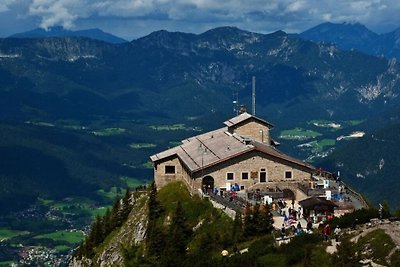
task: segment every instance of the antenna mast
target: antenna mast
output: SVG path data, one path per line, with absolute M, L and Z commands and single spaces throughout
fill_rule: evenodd
M 256 99 L 255 86 L 256 80 L 255 76 L 252 76 L 252 115 L 255 116 L 256 114 Z
M 233 91 L 233 110 L 236 114 L 237 116 L 239 113 L 239 106 L 238 95 L 238 91 Z

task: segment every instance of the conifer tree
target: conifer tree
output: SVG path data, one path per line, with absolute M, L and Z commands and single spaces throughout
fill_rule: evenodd
M 253 212 L 251 207 L 249 203 L 248 202 L 245 209 L 244 220 L 244 237 L 247 238 L 251 237 L 254 233 L 256 229 L 255 228 L 254 222 L 253 219 Z
M 124 221 L 128 218 L 130 211 L 131 213 L 132 208 L 131 201 L 130 202 L 131 197 L 131 193 L 130 193 L 129 189 L 127 189 L 125 194 L 123 198 L 122 199 L 121 213 L 121 217 L 122 221 Z
M 97 214 L 95 221 L 92 223 L 90 232 L 89 237 L 90 242 L 95 246 L 99 245 L 104 239 L 106 237 L 103 235 L 102 226 L 102 218 L 98 215 Z
M 253 231 L 253 235 L 257 235 L 259 233 L 261 224 L 260 209 L 260 205 L 257 203 L 256 203 L 253 208 L 252 211 L 252 222 L 254 230 Z
M 103 217 L 103 221 L 102 226 L 103 235 L 106 237 L 108 234 L 112 232 L 113 228 L 112 216 L 111 211 L 108 207 L 106 211 L 106 212 Z
M 333 259 L 333 266 L 342 267 L 357 267 L 362 265 L 359 262 L 360 258 L 358 254 L 356 252 L 353 245 L 349 239 L 348 237 L 343 237 L 340 245 L 337 246 L 337 252 L 334 254 Z
M 191 230 L 188 226 L 186 217 L 184 211 L 180 202 L 178 202 L 172 218 L 168 233 L 166 247 L 163 256 L 163 261 L 166 266 L 180 266 L 182 263 L 185 257 L 187 245 L 191 234 Z
M 243 228 L 242 215 L 240 212 L 236 212 L 234 221 L 233 225 L 232 234 L 232 238 L 234 249 L 234 250 L 238 250 L 236 246 L 238 241 L 242 240 L 243 232 Z
M 112 229 L 115 229 L 117 227 L 121 226 L 122 224 L 120 209 L 121 207 L 119 198 L 118 200 L 117 198 L 114 202 L 113 206 L 111 210 L 111 225 L 110 225 Z
M 154 181 L 151 185 L 148 206 L 149 211 L 146 238 L 147 255 L 150 257 L 159 258 L 161 255 L 165 245 L 165 240 L 163 232 L 161 227 L 157 224 L 157 220 L 162 213 L 163 209 L 157 199 L 157 191 Z
M 258 226 L 258 234 L 266 234 L 270 233 L 273 229 L 273 216 L 270 210 L 270 209 L 269 205 L 263 205 L 260 209 L 259 221 Z

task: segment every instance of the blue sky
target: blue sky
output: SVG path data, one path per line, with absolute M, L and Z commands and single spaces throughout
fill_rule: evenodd
M 129 40 L 135 39 L 148 34 L 156 30 L 161 30 L 200 33 L 218 26 L 234 26 L 246 30 L 263 33 L 269 33 L 280 29 L 290 33 L 303 31 L 323 22 L 359 22 L 378 33 L 385 33 L 400 27 L 400 0 L 249 0 L 95 0 L 0 0 L 0 37 L 5 37 L 15 33 L 30 30 L 37 27 L 48 28 L 54 26 L 63 26 L 68 29 L 74 30 L 92 28 L 98 28 Z

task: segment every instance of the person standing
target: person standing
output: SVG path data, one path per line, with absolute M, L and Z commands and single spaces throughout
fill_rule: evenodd
M 324 241 L 328 241 L 329 239 L 329 237 L 331 233 L 331 229 L 329 223 L 327 223 L 324 227 L 322 231 L 324 239 Z
M 306 227 L 308 233 L 312 232 L 312 227 L 313 227 L 311 219 L 308 219 Z
M 337 225 L 335 229 L 334 228 L 335 241 L 338 242 L 339 242 L 339 238 L 341 233 L 341 230 L 339 226 Z
M 284 238 L 286 234 L 285 224 L 282 224 L 281 233 L 281 237 Z

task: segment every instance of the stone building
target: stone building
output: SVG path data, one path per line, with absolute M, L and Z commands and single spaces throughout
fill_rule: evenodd
M 299 184 L 308 185 L 316 168 L 304 162 L 286 155 L 278 150 L 275 142 L 270 136 L 270 129 L 274 126 L 266 121 L 245 112 L 224 122 L 225 127 L 183 140 L 181 145 L 151 156 L 154 168 L 154 179 L 158 189 L 170 182 L 182 180 L 192 192 L 196 192 L 200 189 L 210 191 L 216 187 L 220 190 L 230 190 L 233 185 L 247 191 L 258 189 L 262 190 L 289 189 L 295 193 Z

